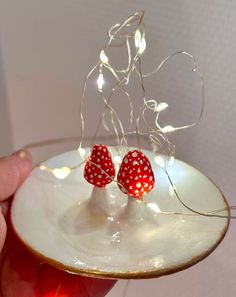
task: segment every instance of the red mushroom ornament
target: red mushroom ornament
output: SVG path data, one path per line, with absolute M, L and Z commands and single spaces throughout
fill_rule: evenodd
M 119 188 L 126 194 L 137 199 L 142 200 L 142 197 L 153 189 L 155 181 L 154 176 L 150 162 L 146 156 L 139 150 L 132 150 L 127 153 L 124 157 L 119 170 L 117 179 Z
M 97 144 L 93 146 L 91 153 L 86 162 L 84 170 L 84 176 L 87 181 L 97 187 L 102 188 L 106 186 L 107 184 L 111 183 L 115 176 L 115 167 L 110 153 L 105 145 L 99 144 Z

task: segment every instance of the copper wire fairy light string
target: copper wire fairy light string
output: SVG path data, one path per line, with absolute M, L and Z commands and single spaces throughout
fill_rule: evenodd
M 104 105 L 104 109 L 99 120 L 93 136 L 91 145 L 96 141 L 98 132 L 101 124 L 109 134 L 108 138 L 115 137 L 117 146 L 115 147 L 117 154 L 121 154 L 122 149 L 128 149 L 128 139 L 134 135 L 137 140 L 137 145 L 141 150 L 141 145 L 140 136 L 145 136 L 149 141 L 153 151 L 155 162 L 161 167 L 174 191 L 175 196 L 182 206 L 191 213 L 157 211 L 158 213 L 174 215 L 198 215 L 210 217 L 225 218 L 229 217 L 218 213 L 231 209 L 233 211 L 236 207 L 232 206 L 228 208 L 214 210 L 210 212 L 204 212 L 196 211 L 185 203 L 181 198 L 168 172 L 167 166 L 174 161 L 174 146 L 168 139 L 167 134 L 175 131 L 189 128 L 195 126 L 200 120 L 203 114 L 205 97 L 204 90 L 204 82 L 203 77 L 197 68 L 197 64 L 193 55 L 185 51 L 178 51 L 168 56 L 150 73 L 142 74 L 142 68 L 141 57 L 146 48 L 145 31 L 145 26 L 143 20 L 144 13 L 141 11 L 135 13 L 121 23 L 112 26 L 108 32 L 109 39 L 100 52 L 100 59 L 91 69 L 87 75 L 84 82 L 80 106 L 81 134 L 78 151 L 83 161 L 73 167 L 54 168 L 50 168 L 42 164 L 37 165 L 38 168 L 49 171 L 57 177 L 64 178 L 87 161 L 100 168 L 102 172 L 112 180 L 117 183 L 117 181 L 109 176 L 100 166 L 86 158 L 82 143 L 86 140 L 85 133 L 84 106 L 88 81 L 97 69 L 98 71 L 98 78 L 97 82 L 98 88 L 98 92 Z M 201 93 L 201 107 L 199 115 L 196 121 L 186 125 L 174 127 L 169 125 L 162 128 L 158 122 L 159 116 L 161 112 L 169 106 L 164 102 L 158 102 L 154 99 L 147 99 L 144 80 L 160 71 L 164 65 L 178 55 L 182 55 L 191 59 L 193 63 L 192 71 L 198 75 L 200 81 Z M 132 131 L 133 115 L 133 102 L 131 94 L 127 91 L 126 87 L 130 80 L 131 75 L 138 75 L 142 93 L 143 103 L 139 110 L 139 113 L 135 123 L 135 129 Z M 127 97 L 130 110 L 128 130 L 125 130 L 116 110 L 111 106 L 113 96 L 118 89 Z M 108 51 L 111 47 L 126 46 L 127 55 L 128 55 L 126 68 L 117 69 L 109 62 Z M 103 69 L 105 69 L 111 74 L 115 81 L 108 96 L 105 96 L 103 87 L 104 83 L 104 73 Z M 152 112 L 156 118 L 153 126 L 148 122 L 147 115 L 147 111 Z M 137 25 L 131 33 L 121 31 L 129 28 L 135 24 Z M 146 131 L 141 131 L 140 126 L 141 119 L 146 127 Z M 56 143 L 56 140 L 44 141 L 45 145 Z M 105 117 L 109 115 L 109 122 L 112 128 L 110 128 Z M 61 143 L 69 139 L 58 139 L 57 141 Z M 135 51 L 131 47 L 131 40 L 135 46 Z M 35 144 L 31 144 L 31 147 L 38 147 L 39 143 Z M 148 202 L 144 202 L 148 207 Z M 236 218 L 236 216 L 230 216 L 232 218 Z M 165 157 L 161 156 L 161 152 Z

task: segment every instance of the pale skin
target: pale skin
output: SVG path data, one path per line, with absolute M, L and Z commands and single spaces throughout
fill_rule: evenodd
M 15 153 L 10 156 L 0 158 L 0 199 L 1 203 L 0 222 L 0 251 L 2 250 L 5 240 L 7 229 L 6 222 L 4 216 L 4 212 L 6 212 L 6 202 L 8 198 L 12 197 L 12 196 L 20 185 L 22 184 L 29 174 L 32 168 L 32 158 L 30 153 L 25 151 L 20 151 Z
M 17 240 L 8 226 L 8 220 L 5 218 L 8 212 L 10 199 L 19 187 L 29 175 L 32 169 L 32 158 L 30 153 L 26 151 L 19 151 L 7 157 L 0 158 L 0 201 L 1 205 L 0 218 L 0 252 L 2 252 L 2 260 L 0 264 L 0 290 L 4 297 L 19 297 L 19 291 L 23 297 L 39 297 L 49 296 L 59 296 L 102 297 L 106 295 L 109 290 L 113 287 L 116 281 L 112 280 L 106 280 L 83 277 L 71 274 L 54 268 L 47 264 L 42 262 L 31 255 Z M 6 247 L 2 250 L 8 233 Z

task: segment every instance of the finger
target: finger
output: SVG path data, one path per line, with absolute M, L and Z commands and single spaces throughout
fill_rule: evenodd
M 7 228 L 6 225 L 6 224 L 3 214 L 2 216 L 1 208 L 0 210 L 0 252 L 1 252 L 5 241 Z
M 12 196 L 11 198 L 3 201 L 0 201 L 0 205 L 3 216 L 7 219 L 8 219 L 9 207 L 10 206 L 12 201 Z
M 13 194 L 26 178 L 30 172 L 32 168 L 32 160 L 31 155 L 29 152 L 25 151 L 20 151 L 8 157 L 2 158 L 0 160 L 0 201 L 10 197 Z

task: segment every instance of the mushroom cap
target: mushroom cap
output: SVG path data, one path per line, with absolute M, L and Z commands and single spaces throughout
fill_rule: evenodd
M 111 183 L 115 176 L 115 166 L 112 160 L 111 154 L 106 146 L 101 144 L 97 144 L 93 146 L 91 153 L 86 162 L 84 170 L 84 177 L 87 181 L 95 186 L 100 187 L 104 187 L 108 184 Z
M 127 153 L 124 157 L 119 170 L 117 179 L 119 187 L 121 191 L 135 198 L 140 199 L 149 192 L 153 189 L 155 181 L 154 174 L 152 169 L 151 164 L 147 157 L 139 150 L 135 149 L 137 150 L 132 150 Z

